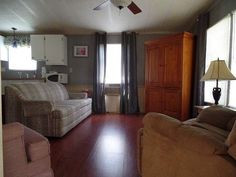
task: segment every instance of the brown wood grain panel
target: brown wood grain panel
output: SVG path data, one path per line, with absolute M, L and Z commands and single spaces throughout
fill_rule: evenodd
M 172 87 L 177 88 L 181 87 L 181 83 L 182 79 L 181 75 L 182 67 L 182 63 L 180 43 L 174 43 L 167 46 L 165 48 L 165 54 L 164 59 L 165 63 L 164 76 L 164 86 L 167 87 Z
M 148 80 L 147 84 L 149 85 L 153 85 L 160 86 L 163 84 L 163 79 L 164 63 L 162 59 L 163 57 L 163 49 L 162 49 L 158 47 L 156 48 L 152 48 L 148 49 L 148 62 L 147 66 L 148 66 L 147 70 Z
M 162 98 L 163 94 L 162 93 L 162 89 L 160 88 L 154 88 L 156 89 L 151 88 L 153 89 L 148 89 L 146 95 L 146 100 L 147 98 L 146 104 L 147 102 L 146 107 L 146 112 L 162 112 L 162 108 L 163 104 L 162 103 Z
M 150 111 L 154 111 L 163 113 L 177 118 L 183 121 L 191 117 L 189 116 L 191 101 L 192 68 L 193 58 L 193 34 L 185 32 L 179 34 L 167 36 L 159 39 L 145 42 L 146 52 L 145 80 L 145 104 L 146 112 Z
M 183 81 L 182 92 L 182 120 L 185 120 L 189 118 L 190 116 L 191 103 L 192 99 L 192 94 L 191 92 L 192 88 L 192 84 L 188 84 L 192 82 L 192 80 L 193 74 L 188 74 L 193 72 L 193 55 L 194 51 L 193 50 L 194 44 L 192 38 L 186 37 L 185 37 L 183 41 L 183 72 L 182 77 Z
M 177 89 L 165 89 L 165 91 L 163 93 L 163 113 L 176 118 L 180 119 L 181 111 L 181 90 Z

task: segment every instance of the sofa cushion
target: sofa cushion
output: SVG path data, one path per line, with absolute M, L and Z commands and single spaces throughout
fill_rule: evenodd
M 221 136 L 213 132 L 210 132 L 206 129 L 204 129 L 197 127 L 186 125 L 182 125 L 177 129 L 176 134 L 177 142 L 182 146 L 190 150 L 203 154 L 227 154 L 227 148 L 224 142 L 225 139 Z
M 218 106 L 212 106 L 210 107 L 205 109 L 201 111 L 201 113 L 197 116 L 197 120 L 200 122 L 204 122 L 212 125 L 226 130 L 227 128 L 228 123 L 232 118 L 236 116 L 236 111 L 231 110 L 224 107 Z
M 51 100 L 51 97 L 48 88 L 47 89 L 46 83 L 36 82 L 28 82 L 30 83 L 25 83 L 13 84 L 20 92 L 25 98 L 25 99 L 32 100 Z
M 236 122 L 235 122 L 233 127 L 226 140 L 226 142 L 225 142 L 227 146 L 232 146 L 230 145 L 236 144 Z
M 206 130 L 210 132 L 208 133 L 210 133 L 220 136 L 222 140 L 223 138 L 224 142 L 225 140 L 228 136 L 229 135 L 229 131 L 225 130 L 221 128 L 219 128 L 215 126 L 202 122 L 195 121 L 197 120 L 195 119 L 192 119 L 188 120 L 184 122 L 183 123 L 183 124 L 190 125 L 192 126 L 201 128 Z
M 79 110 L 83 107 L 87 105 L 91 104 L 92 100 L 90 99 L 81 99 L 77 100 L 66 100 L 54 102 L 56 103 L 54 105 L 55 109 L 54 113 L 57 112 L 63 117 L 65 117 L 69 115 L 74 113 Z
M 52 101 L 60 101 L 69 99 L 69 97 L 68 93 L 66 89 L 62 84 L 53 82 L 47 82 L 47 86 L 49 90 Z

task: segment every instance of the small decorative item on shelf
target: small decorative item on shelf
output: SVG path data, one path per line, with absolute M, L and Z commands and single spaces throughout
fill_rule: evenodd
M 218 59 L 211 62 L 209 67 L 207 71 L 203 77 L 202 76 L 201 81 L 216 80 L 216 87 L 214 87 L 212 93 L 213 93 L 213 97 L 215 101 L 215 105 L 218 105 L 218 102 L 220 98 L 221 94 L 221 88 L 218 87 L 218 81 L 221 80 L 236 80 L 235 76 L 233 75 L 226 65 L 225 61 L 223 60 L 219 60 L 219 57 Z

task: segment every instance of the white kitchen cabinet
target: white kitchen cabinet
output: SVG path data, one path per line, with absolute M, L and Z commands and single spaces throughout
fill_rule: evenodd
M 41 60 L 39 61 L 45 60 L 46 62 L 45 50 L 45 46 L 44 35 L 32 35 L 30 36 L 31 44 L 31 51 L 32 59 L 35 60 Z
M 32 55 L 32 59 L 40 61 L 46 61 L 46 65 L 67 65 L 67 40 L 65 36 L 61 35 L 31 35 L 31 45 Z

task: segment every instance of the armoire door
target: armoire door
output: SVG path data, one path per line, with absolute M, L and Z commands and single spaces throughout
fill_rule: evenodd
M 163 113 L 176 118 L 180 118 L 181 114 L 181 90 L 177 89 L 164 89 L 163 92 Z
M 163 48 L 157 47 L 152 47 L 147 49 L 147 53 L 146 70 L 146 84 L 150 86 L 161 86 L 163 85 L 164 63 L 163 56 L 164 52 Z
M 146 90 L 146 94 L 145 97 L 146 95 L 145 111 L 148 112 L 162 112 L 162 89 L 160 88 L 150 88 Z
M 167 87 L 177 88 L 181 87 L 181 81 L 182 75 L 181 77 L 182 71 L 182 64 L 181 49 L 180 44 L 176 42 L 177 43 L 171 43 L 164 47 L 164 62 L 165 67 L 164 74 L 164 86 Z

